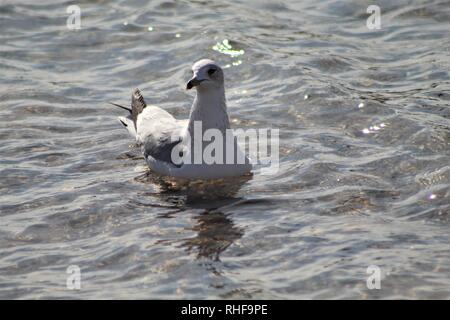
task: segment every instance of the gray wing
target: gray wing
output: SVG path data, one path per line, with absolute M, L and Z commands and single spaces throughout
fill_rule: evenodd
M 151 157 L 156 160 L 166 162 L 172 165 L 176 166 L 172 160 L 172 149 L 182 141 L 180 134 L 187 124 L 187 120 L 177 120 L 168 112 L 154 105 L 147 105 L 139 89 L 135 88 L 132 93 L 131 108 L 112 103 L 114 105 L 126 110 L 130 113 L 127 117 L 118 117 L 121 122 L 133 136 L 135 136 L 138 143 L 141 144 L 145 158 Z
M 166 135 L 162 135 L 159 137 L 152 136 L 147 138 L 144 145 L 144 155 L 146 158 L 150 156 L 156 160 L 166 162 L 178 167 L 182 165 L 177 165 L 173 163 L 172 158 L 172 149 L 182 141 L 180 136 L 175 142 L 172 138 L 170 134 Z
M 148 106 L 140 116 L 138 123 L 139 123 L 139 134 L 142 139 L 143 153 L 146 158 L 151 157 L 156 160 L 165 162 L 178 167 L 172 160 L 172 149 L 182 141 L 181 132 L 187 126 L 187 121 L 183 121 L 177 120 L 171 115 L 164 110 L 155 106 Z

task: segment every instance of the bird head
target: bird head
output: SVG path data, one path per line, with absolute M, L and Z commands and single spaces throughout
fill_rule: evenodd
M 217 64 L 213 61 L 208 59 L 203 59 L 198 61 L 193 65 L 192 70 L 192 78 L 188 82 L 186 86 L 187 90 L 191 89 L 195 87 L 199 91 L 206 91 L 222 89 L 224 85 L 224 76 L 222 68 Z

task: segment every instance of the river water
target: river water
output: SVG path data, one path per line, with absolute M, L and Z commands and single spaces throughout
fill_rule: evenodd
M 381 29 L 369 29 L 366 22 L 370 15 L 365 11 L 372 1 L 330 0 L 285 1 L 277 5 L 269 1 L 54 1 L 0 1 L 0 298 L 7 299 L 187 299 L 417 299 L 450 299 L 450 1 L 376 1 L 381 10 Z M 229 114 L 234 128 L 278 128 L 280 133 L 280 167 L 273 175 L 255 174 L 249 179 L 232 183 L 234 191 L 204 200 L 191 194 L 198 186 L 180 190 L 161 182 L 146 168 L 145 161 L 116 118 L 124 112 L 107 104 L 108 100 L 128 105 L 132 88 L 139 87 L 148 103 L 157 104 L 180 118 L 187 118 L 194 93 L 184 89 L 192 62 L 208 56 L 224 66 Z M 77 4 L 81 10 L 81 30 L 67 29 L 67 6 Z M 68 266 L 78 266 L 81 274 L 81 290 L 67 288 Z M 380 289 L 368 289 L 367 279 L 379 272 L 381 276 Z M 206 192 L 221 194 L 225 186 L 215 184 L 206 188 Z

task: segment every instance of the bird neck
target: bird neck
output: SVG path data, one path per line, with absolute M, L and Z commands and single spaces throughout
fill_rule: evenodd
M 227 110 L 224 87 L 216 90 L 202 91 L 198 90 L 195 99 L 191 108 L 188 127 L 189 132 L 192 136 L 194 132 L 194 123 L 198 121 L 201 122 L 202 130 L 202 134 L 209 129 L 217 129 L 225 134 L 226 130 L 230 128 L 229 118 L 227 112 Z

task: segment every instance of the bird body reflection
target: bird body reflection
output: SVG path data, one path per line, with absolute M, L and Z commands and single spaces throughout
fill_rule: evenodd
M 192 209 L 200 209 L 198 214 L 193 217 L 195 225 L 186 229 L 196 232 L 196 236 L 184 239 L 182 241 L 181 247 L 185 247 L 188 252 L 197 252 L 197 259 L 205 258 L 212 261 L 220 261 L 220 255 L 232 244 L 243 236 L 244 230 L 236 225 L 230 217 L 231 213 L 224 214 L 222 210 L 231 208 L 246 201 L 244 198 L 236 196 L 243 185 L 248 181 L 252 179 L 251 175 L 230 178 L 210 180 L 190 180 L 174 179 L 169 177 L 157 176 L 149 172 L 134 179 L 143 183 L 152 183 L 153 187 L 168 205 L 172 206 L 175 210 L 159 215 L 158 218 L 175 218 L 180 214 Z

